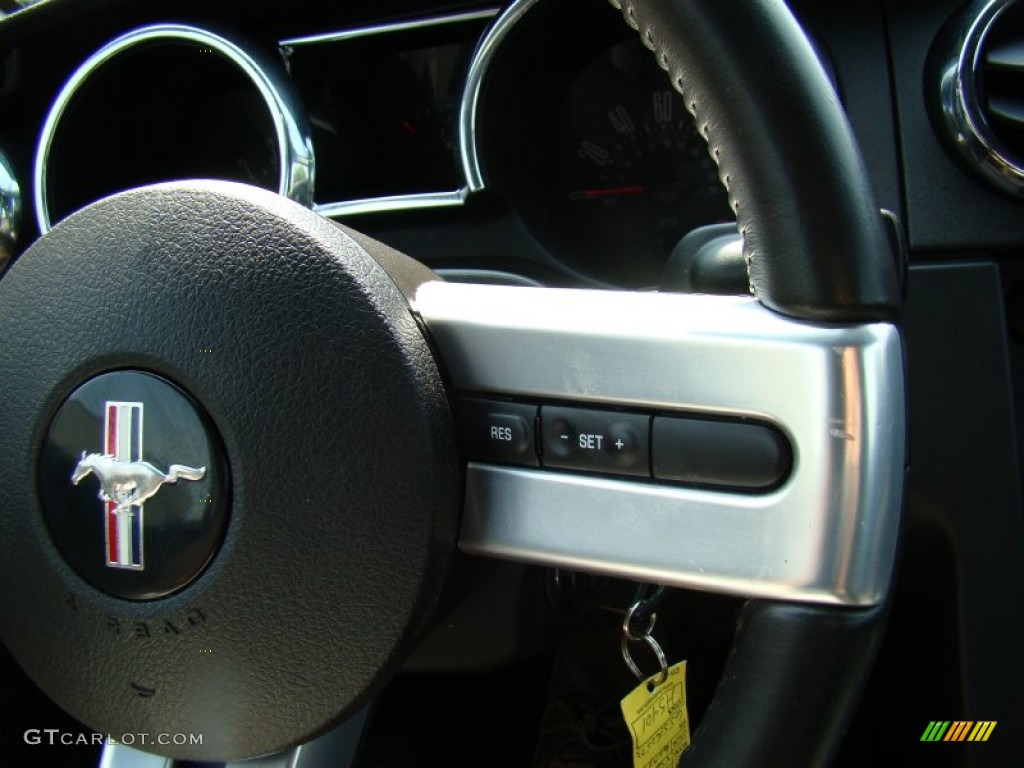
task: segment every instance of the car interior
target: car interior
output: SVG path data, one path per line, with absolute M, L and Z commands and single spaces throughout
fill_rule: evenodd
M 476 766 L 554 768 L 862 765 L 881 758 L 906 766 L 982 768 L 1018 765 L 1024 746 L 1024 536 L 1021 453 L 1024 395 L 1024 0 L 290 0 L 0 0 L 0 574 L 0 764 L 109 768 Z

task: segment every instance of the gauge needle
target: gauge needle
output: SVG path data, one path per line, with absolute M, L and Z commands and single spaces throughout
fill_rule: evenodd
M 647 188 L 643 185 L 629 185 L 625 186 L 586 189 L 569 193 L 569 200 L 573 201 L 578 200 L 595 199 L 607 197 L 639 195 L 643 194 Z

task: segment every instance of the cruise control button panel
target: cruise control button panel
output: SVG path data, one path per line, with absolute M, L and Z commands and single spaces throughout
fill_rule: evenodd
M 765 493 L 782 486 L 793 469 L 793 449 L 783 432 L 766 422 L 740 417 L 710 417 L 700 414 L 657 414 L 556 404 L 514 402 L 477 396 L 463 397 L 458 407 L 459 431 L 464 454 L 468 460 L 544 468 L 559 471 L 588 472 L 665 483 L 680 484 L 730 492 Z
M 645 477 L 650 477 L 649 442 L 649 416 L 631 413 L 556 406 L 543 406 L 541 410 L 542 432 L 542 459 L 544 466 L 549 467 Z
M 540 465 L 536 450 L 535 425 L 539 408 L 535 405 L 474 398 L 462 400 L 460 410 L 460 436 L 466 454 L 476 460 L 532 466 Z

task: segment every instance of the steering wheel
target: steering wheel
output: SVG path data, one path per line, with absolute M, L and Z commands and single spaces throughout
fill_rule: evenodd
M 877 649 L 897 546 L 904 474 L 904 397 L 897 269 L 849 127 L 810 46 L 782 1 L 702 2 L 628 1 L 621 9 L 686 100 L 717 164 L 740 227 L 754 298 L 446 284 L 418 263 L 266 191 L 222 182 L 179 182 L 134 190 L 97 202 L 59 224 L 31 247 L 0 281 L 2 579 L 0 630 L 7 646 L 47 695 L 102 733 L 204 733 L 203 744 L 149 743 L 145 749 L 185 760 L 236 759 L 271 753 L 299 744 L 364 710 L 429 627 L 453 549 L 746 596 L 725 673 L 683 765 L 820 765 L 835 752 Z M 598 472 L 575 471 L 531 452 L 533 429 L 555 415 L 626 421 L 641 463 L 675 427 L 699 426 L 698 438 L 681 438 L 683 456 L 714 454 L 719 485 L 637 477 L 605 456 Z M 524 453 L 520 462 L 460 461 L 456 432 L 478 426 L 481 402 L 485 421 L 495 407 Z M 744 486 L 751 449 L 742 427 L 766 430 L 783 443 L 789 464 L 777 482 Z

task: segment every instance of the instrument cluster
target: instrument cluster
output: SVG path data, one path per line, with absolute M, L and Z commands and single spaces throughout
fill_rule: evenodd
M 137 27 L 110 41 L 79 65 L 52 103 L 36 151 L 33 185 L 36 219 L 40 231 L 99 197 L 138 185 L 179 178 L 208 177 L 242 181 L 271 189 L 359 229 L 377 232 L 408 217 L 443 216 L 455 226 L 471 226 L 480 199 L 511 212 L 536 254 L 580 282 L 627 287 L 654 286 L 673 246 L 692 228 L 733 219 L 717 170 L 682 101 L 650 54 L 610 5 L 600 15 L 587 8 L 588 26 L 579 26 L 587 0 L 515 0 L 506 8 L 478 8 L 339 28 L 305 36 L 278 36 L 275 51 L 230 30 L 213 31 L 202 25 L 154 24 Z M 484 247 L 477 266 L 489 268 Z

